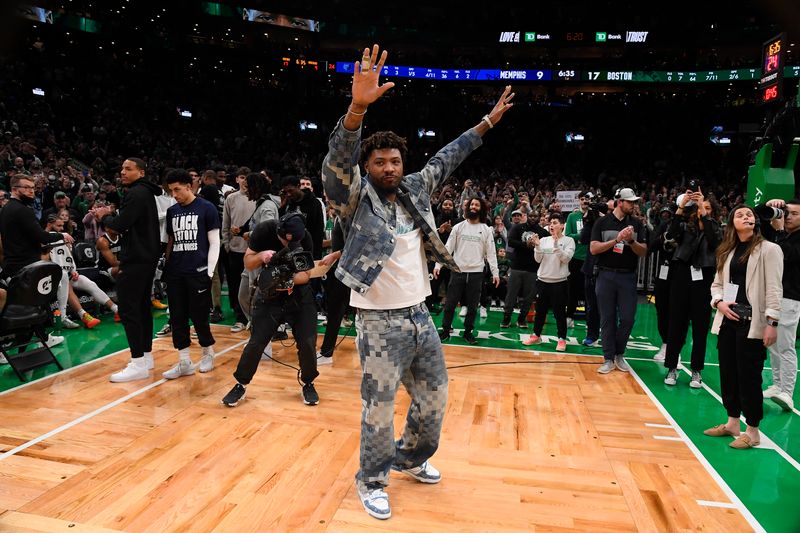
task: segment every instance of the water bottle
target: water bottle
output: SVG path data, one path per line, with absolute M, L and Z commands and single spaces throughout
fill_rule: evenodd
M 62 318 L 61 313 L 59 309 L 54 310 L 54 326 L 56 331 L 60 331 L 62 328 Z

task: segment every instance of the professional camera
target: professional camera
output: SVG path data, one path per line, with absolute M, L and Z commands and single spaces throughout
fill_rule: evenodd
M 784 210 L 779 208 L 772 207 L 765 204 L 762 204 L 757 206 L 753 209 L 754 213 L 762 220 L 769 221 L 783 218 L 785 214 Z
M 262 270 L 258 277 L 257 284 L 263 298 L 267 299 L 277 297 L 279 291 L 288 291 L 294 287 L 293 275 L 297 273 L 311 270 L 315 266 L 312 253 L 299 248 L 291 250 L 287 247 L 277 252 Z
M 584 224 L 592 224 L 599 218 L 601 214 L 605 215 L 608 211 L 608 205 L 603 202 L 597 202 L 589 204 L 587 213 L 584 217 L 585 221 Z

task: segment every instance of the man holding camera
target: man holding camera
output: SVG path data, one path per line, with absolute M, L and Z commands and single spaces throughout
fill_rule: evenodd
M 800 199 L 796 198 L 787 202 L 780 200 L 771 200 L 765 204 L 775 209 L 784 210 L 784 217 L 779 216 L 772 219 L 771 225 L 775 232 L 775 242 L 781 247 L 784 256 L 783 285 L 783 297 L 781 301 L 781 315 L 777 330 L 777 341 L 768 347 L 774 383 L 763 392 L 764 398 L 769 398 L 784 410 L 790 411 L 794 408 L 793 395 L 797 374 L 796 338 L 798 322 L 800 318 Z
M 294 271 L 289 261 L 282 260 L 293 252 L 304 251 L 311 253 L 313 247 L 311 235 L 306 231 L 303 215 L 299 213 L 288 213 L 279 220 L 267 220 L 258 224 L 251 233 L 244 259 L 245 269 L 252 270 L 263 267 L 257 282 L 257 292 L 251 311 L 252 332 L 250 339 L 244 349 L 234 375 L 237 383 L 222 400 L 223 405 L 234 408 L 245 398 L 246 388 L 254 376 L 263 352 L 272 339 L 279 325 L 287 321 L 291 325 L 298 352 L 303 402 L 307 405 L 315 405 L 320 401 L 312 381 L 318 376 L 316 352 L 316 305 L 309 282 L 310 278 L 306 271 Z

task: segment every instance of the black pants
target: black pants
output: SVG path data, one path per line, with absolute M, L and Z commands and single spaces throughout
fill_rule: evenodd
M 190 277 L 172 276 L 167 277 L 167 291 L 170 307 L 170 322 L 172 329 L 172 336 L 173 346 L 179 350 L 189 347 L 191 343 L 189 323 L 190 318 L 197 333 L 200 346 L 213 346 L 215 342 L 209 326 L 209 315 L 208 310 L 211 304 L 211 279 L 205 274 Z
M 119 313 L 126 335 L 132 358 L 140 358 L 147 352 L 152 352 L 153 328 L 153 320 L 151 310 L 151 290 L 156 268 L 156 262 L 149 264 L 128 264 L 122 265 L 117 282 L 117 293 Z
M 525 324 L 528 313 L 537 293 L 537 272 L 518 270 L 510 270 L 504 309 L 504 315 L 503 322 L 508 323 L 511 319 L 518 296 L 521 290 L 523 300 L 520 306 L 520 311 L 517 320 L 518 324 Z
M 441 298 L 439 294 L 442 286 L 448 288 L 451 272 L 448 268 L 440 268 L 439 278 L 435 278 L 430 274 L 431 295 L 426 298 L 426 304 L 428 308 L 441 303 Z M 428 267 L 431 274 L 432 274 L 435 263 L 429 263 Z
M 278 326 L 288 321 L 292 328 L 292 332 L 296 343 L 301 371 L 301 381 L 305 384 L 309 384 L 318 376 L 316 354 L 316 306 L 311 288 L 307 285 L 297 286 L 291 295 L 265 300 L 257 296 L 252 308 L 251 319 L 252 327 L 251 336 L 241 355 L 234 377 L 240 384 L 248 385 L 255 374 L 264 349 L 271 340 Z
M 587 331 L 586 338 L 597 341 L 600 335 L 600 318 L 595 285 L 595 280 L 594 276 L 584 274 L 585 303 Z
M 568 281 L 569 293 L 567 302 L 566 313 L 566 317 L 574 318 L 576 308 L 580 300 L 585 302 L 584 285 L 584 276 L 582 270 L 584 260 L 572 258 L 569 263 L 569 273 Z
M 327 306 L 326 313 L 327 323 L 323 340 L 320 350 L 321 355 L 328 357 L 332 356 L 337 342 L 340 326 L 349 306 L 350 288 L 346 286 L 336 277 L 333 268 L 327 272 L 325 281 L 326 299 Z
M 751 339 L 747 337 L 750 324 L 749 320 L 739 324 L 724 319 L 718 337 L 719 368 L 723 403 L 729 417 L 737 418 L 743 413 L 749 426 L 757 427 L 763 417 L 762 374 L 767 352 L 761 339 Z
M 483 272 L 478 272 L 474 273 L 452 273 L 448 287 L 447 292 L 442 323 L 442 332 L 448 333 L 452 325 L 456 304 L 460 301 L 462 305 L 467 306 L 464 331 L 466 333 L 472 332 L 477 312 L 477 308 L 480 297 L 484 274 Z
M 553 283 L 548 283 L 540 280 L 537 282 L 538 290 L 538 296 L 537 311 L 534 320 L 534 332 L 538 337 L 542 333 L 547 313 L 552 307 L 557 327 L 557 334 L 559 339 L 566 339 L 567 330 L 566 321 L 566 310 L 569 285 L 568 281 Z
M 670 281 L 657 278 L 654 282 L 654 292 L 657 321 L 657 328 L 663 345 L 668 342 L 669 332 L 670 308 Z
M 243 259 L 244 253 L 229 251 L 227 254 L 227 260 L 225 264 L 230 306 L 235 315 L 237 322 L 247 323 L 247 319 L 238 301 L 239 286 L 241 281 L 241 275 L 244 269 Z M 212 304 L 209 300 L 209 306 Z
M 670 304 L 669 323 L 669 330 L 665 363 L 665 367 L 672 369 L 677 368 L 680 352 L 685 344 L 690 320 L 692 324 L 692 338 L 691 369 L 695 371 L 703 371 L 707 342 L 707 337 L 711 321 L 711 309 L 709 305 L 711 298 L 711 286 L 715 274 L 713 266 L 702 270 L 703 280 L 692 281 L 691 276 L 690 266 L 681 262 L 673 261 L 670 270 L 670 287 L 669 300 Z

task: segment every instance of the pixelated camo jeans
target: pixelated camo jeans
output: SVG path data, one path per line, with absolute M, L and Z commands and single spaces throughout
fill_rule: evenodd
M 441 344 L 434 324 L 424 303 L 410 307 L 386 311 L 359 309 L 356 317 L 357 343 L 362 369 L 362 382 L 361 387 L 362 409 L 360 449 L 360 469 L 356 477 L 361 488 L 387 485 L 391 466 L 395 464 L 402 468 L 416 467 L 428 460 L 437 451 L 447 399 L 447 373 Z M 406 425 L 400 440 L 395 442 L 393 421 L 396 393 L 401 382 L 412 399 L 406 418 Z

